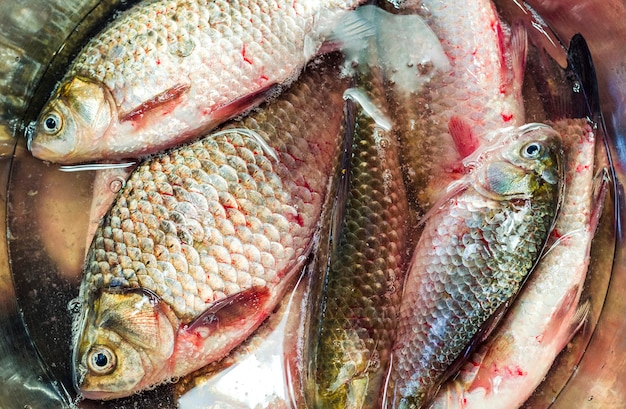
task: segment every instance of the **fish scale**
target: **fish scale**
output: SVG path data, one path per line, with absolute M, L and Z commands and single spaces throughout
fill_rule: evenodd
M 248 162 L 248 169 L 235 169 L 229 165 L 251 155 L 238 153 L 242 150 L 263 153 L 256 141 L 244 138 L 235 133 L 211 138 L 210 143 L 197 142 L 194 146 L 171 153 L 141 166 L 128 181 L 122 197 L 116 203 L 104 223 L 107 227 L 97 229 L 93 255 L 85 280 L 98 282 L 100 286 L 141 287 L 153 291 L 174 308 L 177 315 L 187 321 L 200 314 L 214 301 L 255 285 L 265 285 L 279 280 L 289 260 L 302 254 L 311 235 L 312 223 L 299 230 L 286 220 L 292 213 L 292 206 L 284 206 L 276 200 L 274 189 L 298 190 L 297 186 L 272 186 L 272 178 L 254 162 Z M 237 173 L 248 170 L 252 176 L 254 190 L 262 194 L 251 203 L 239 207 L 239 200 L 248 200 L 247 190 L 237 183 Z M 197 208 L 190 199 L 197 191 L 204 191 L 201 202 L 207 203 L 199 221 L 198 211 L 184 211 Z M 212 167 L 217 167 L 217 174 L 210 174 L 201 167 L 203 161 L 210 161 Z M 218 269 L 206 269 L 205 277 L 192 274 L 203 266 L 216 266 Z M 158 271 L 168 272 L 164 279 L 154 269 L 152 256 L 158 247 L 156 259 Z M 312 206 L 319 206 L 321 196 L 310 197 Z M 297 197 L 299 207 L 306 208 L 307 202 Z M 216 220 L 220 230 L 216 231 L 209 227 Z M 185 288 L 180 284 L 188 281 L 196 284 Z M 188 160 L 181 151 L 195 156 Z M 287 169 L 280 169 L 281 176 L 285 177 Z M 306 156 L 307 152 L 299 152 L 300 156 Z M 163 181 L 156 185 L 155 180 Z M 214 194 L 206 195 L 207 190 Z
M 388 86 L 391 113 L 397 120 L 396 130 L 402 143 L 401 156 L 409 197 L 419 213 L 424 214 L 435 203 L 442 188 L 458 176 L 459 169 L 458 162 L 472 150 L 483 144 L 491 142 L 493 132 L 507 126 L 521 126 L 524 122 L 524 109 L 521 90 L 525 53 L 525 33 L 508 29 L 500 19 L 491 1 L 485 0 L 459 1 L 418 0 L 402 3 L 399 13 L 415 13 L 423 17 L 434 34 L 439 38 L 442 49 L 449 62 L 449 67 L 443 68 L 426 59 L 423 70 L 432 73 L 432 78 L 417 92 L 407 92 L 402 84 L 389 81 Z M 451 132 L 451 124 L 462 124 L 455 132 Z M 465 144 L 464 149 L 458 150 L 457 139 Z
M 400 302 L 401 287 L 407 260 L 406 237 L 409 224 L 409 206 L 404 189 L 394 133 L 384 129 L 372 119 L 366 109 L 357 105 L 350 164 L 347 168 L 347 188 L 339 194 L 345 197 L 345 203 L 339 199 L 340 206 L 345 204 L 345 215 L 333 221 L 340 224 L 327 264 L 322 262 L 318 275 L 326 277 L 320 293 L 312 292 L 310 303 L 322 305 L 312 324 L 315 334 L 308 342 L 311 369 L 308 396 L 311 408 L 380 408 L 379 397 L 388 367 Z M 363 73 L 357 75 L 357 86 L 367 94 L 373 104 L 383 113 L 386 107 L 381 72 L 375 67 L 358 67 Z M 375 52 L 370 48 L 370 59 L 374 58 Z
M 338 19 L 362 0 L 145 0 L 119 14 L 79 52 L 40 115 L 30 145 L 34 156 L 55 162 L 68 163 L 137 157 L 160 151 L 208 131 L 231 117 L 259 104 L 273 85 L 293 81 L 310 58 L 315 55 Z
M 551 125 L 563 136 L 566 159 L 566 178 L 563 202 L 548 244 L 549 248 L 495 333 L 471 357 L 467 365 L 460 371 L 459 375 L 444 385 L 432 405 L 432 409 L 473 408 L 518 408 L 528 399 L 545 377 L 556 357 L 575 333 L 585 315 L 579 315 L 579 303 L 587 273 L 591 241 L 596 231 L 598 204 L 594 191 L 594 152 L 596 137 L 591 123 L 586 119 L 561 119 Z
M 82 306 L 74 321 L 77 340 L 74 346 L 77 386 L 85 396 L 95 398 L 124 396 L 176 376 L 181 376 L 222 357 L 243 340 L 269 315 L 304 262 L 313 245 L 342 150 L 343 94 L 348 80 L 339 78 L 337 59 L 314 64 L 290 90 L 258 111 L 192 143 L 155 156 L 141 163 L 132 173 L 98 228 L 88 254 L 79 296 Z M 118 355 L 119 372 L 101 373 L 96 358 L 102 349 L 111 356 Z M 125 364 L 145 353 L 143 360 L 163 359 L 149 368 L 124 368 Z M 154 339 L 162 340 L 150 349 Z M 119 336 L 128 344 L 119 345 Z M 140 342 L 134 332 L 141 332 Z
M 419 408 L 430 401 L 447 374 L 454 374 L 455 364 L 476 339 L 489 330 L 490 320 L 516 293 L 536 262 L 547 238 L 555 216 L 560 192 L 560 166 L 562 154 L 559 135 L 546 125 L 505 143 L 500 141 L 496 152 L 480 153 L 488 157 L 463 181 L 463 188 L 443 202 L 429 214 L 411 260 L 402 298 L 396 343 L 392 349 L 393 363 L 385 407 Z M 520 160 L 523 150 L 535 141 L 542 141 L 542 157 L 527 161 Z

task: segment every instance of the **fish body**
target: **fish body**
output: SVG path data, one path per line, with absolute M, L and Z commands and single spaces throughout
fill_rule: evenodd
M 511 30 L 502 23 L 490 0 L 455 1 L 416 0 L 403 2 L 399 13 L 416 13 L 422 17 L 439 40 L 448 65 L 438 64 L 436 59 L 417 64 L 419 72 L 431 73 L 432 78 L 417 91 L 405 89 L 404 82 L 390 81 L 388 85 L 392 115 L 396 120 L 408 193 L 420 213 L 424 213 L 436 202 L 438 193 L 460 174 L 459 161 L 484 143 L 489 143 L 494 131 L 504 127 L 521 126 L 524 122 L 524 110 L 521 92 L 526 46 L 525 32 L 519 27 Z
M 29 146 L 34 156 L 43 160 L 67 164 L 80 162 L 132 158 L 160 151 L 208 131 L 227 119 L 263 101 L 271 87 L 295 79 L 305 64 L 318 50 L 338 18 L 358 4 L 359 0 L 298 0 L 294 1 L 238 0 L 146 0 L 123 12 L 86 44 L 76 57 L 37 120 Z
M 443 386 L 431 408 L 498 408 L 507 409 L 521 407 L 545 377 L 556 357 L 570 340 L 585 315 L 579 316 L 579 303 L 588 267 L 590 246 L 595 230 L 593 215 L 597 214 L 593 200 L 595 136 L 593 129 L 586 119 L 557 120 L 552 126 L 564 137 L 566 180 L 562 205 L 550 239 L 550 249 L 540 262 L 498 329 L 482 348 L 472 356 L 467 366 L 456 379 Z
M 309 303 L 321 304 L 312 324 L 314 333 L 309 342 L 310 370 L 308 405 L 312 408 L 380 408 L 379 397 L 387 371 L 398 317 L 402 284 L 407 260 L 407 238 L 409 223 L 408 203 L 404 189 L 395 136 L 390 129 L 376 120 L 386 119 L 386 104 L 381 73 L 377 67 L 364 66 L 356 76 L 356 89 L 346 93 L 348 97 L 357 93 L 359 102 L 355 103 L 356 116 L 352 132 L 352 150 L 346 170 L 347 186 L 338 202 L 344 209 L 337 209 L 331 248 L 327 263 L 320 263 L 316 276 L 323 281 L 321 292 L 312 294 Z M 360 103 L 377 108 L 377 116 L 366 110 Z M 376 54 L 373 46 L 369 58 L 374 59 Z
M 403 408 L 419 408 L 431 401 L 436 391 L 447 375 L 455 373 L 468 350 L 487 333 L 509 301 L 516 293 L 536 262 L 547 238 L 556 213 L 562 184 L 561 164 L 562 156 L 560 135 L 546 125 L 529 124 L 504 137 L 493 146 L 474 155 L 482 158 L 465 178 L 451 186 L 451 192 L 441 205 L 433 207 L 425 222 L 424 229 L 413 254 L 404 288 L 397 337 L 392 353 L 392 366 L 386 396 L 386 407 Z
M 79 296 L 81 307 L 74 320 L 75 340 L 73 347 L 75 382 L 80 394 L 89 399 L 105 399 L 125 396 L 162 382 L 184 375 L 222 357 L 250 335 L 275 307 L 311 250 L 342 146 L 343 104 L 342 94 L 347 85 L 335 69 L 323 65 L 315 69 L 309 69 L 304 77 L 285 94 L 253 114 L 197 141 L 146 160 L 135 169 L 97 230 L 88 254 Z

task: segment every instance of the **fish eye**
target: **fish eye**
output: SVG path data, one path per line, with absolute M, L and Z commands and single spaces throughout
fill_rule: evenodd
M 42 123 L 44 131 L 51 134 L 57 133 L 61 129 L 62 121 L 59 115 L 55 113 L 49 113 L 44 119 Z
M 536 142 L 532 142 L 524 146 L 521 153 L 524 158 L 531 159 L 535 159 L 539 157 L 542 153 L 543 151 L 543 147 L 540 143 Z
M 102 346 L 98 346 L 93 348 L 89 353 L 87 362 L 90 370 L 98 375 L 105 375 L 111 373 L 115 369 L 116 365 L 116 357 L 112 350 L 106 347 Z

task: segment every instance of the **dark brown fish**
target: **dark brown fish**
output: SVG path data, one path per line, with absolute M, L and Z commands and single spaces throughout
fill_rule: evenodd
M 364 65 L 357 76 L 355 88 L 346 92 L 347 98 L 355 99 L 356 121 L 351 129 L 352 151 L 346 170 L 346 189 L 340 193 L 334 228 L 330 253 L 327 263 L 320 263 L 319 270 L 314 272 L 324 281 L 320 292 L 312 293 L 309 303 L 320 304 L 318 315 L 312 317 L 313 335 L 309 341 L 309 405 L 314 408 L 380 408 L 379 397 L 388 368 L 390 353 L 397 324 L 402 283 L 408 258 L 406 240 L 409 223 L 409 208 L 404 188 L 398 154 L 397 142 L 385 119 L 386 103 L 381 72 L 377 67 Z M 370 47 L 369 58 L 376 61 L 375 47 Z M 374 106 L 378 112 L 374 115 L 367 110 Z

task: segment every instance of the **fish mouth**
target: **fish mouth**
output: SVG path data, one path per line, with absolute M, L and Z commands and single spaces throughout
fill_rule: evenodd
M 44 143 L 38 142 L 33 135 L 29 135 L 27 142 L 27 148 L 35 158 L 45 161 L 52 162 L 61 163 L 67 156 L 67 154 L 60 153 L 59 151 L 51 148 Z

